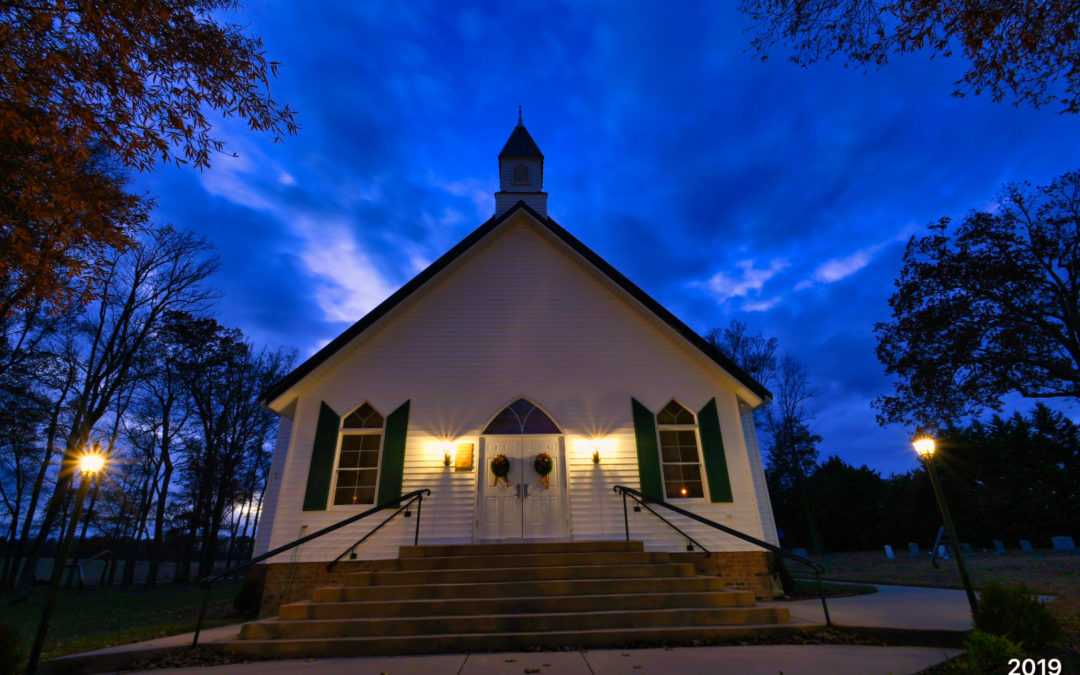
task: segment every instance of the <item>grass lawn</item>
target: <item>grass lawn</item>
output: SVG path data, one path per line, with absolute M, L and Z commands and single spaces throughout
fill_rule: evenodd
M 42 656 L 43 660 L 115 645 L 152 639 L 193 631 L 204 591 L 197 587 L 173 587 L 167 585 L 155 590 L 88 587 L 85 591 L 62 590 L 52 616 Z M 30 650 L 48 593 L 45 587 L 36 587 L 30 600 L 16 604 L 5 598 L 0 601 L 0 621 L 14 627 L 20 635 L 24 656 Z M 209 627 L 244 620 L 232 615 L 232 600 L 239 587 L 239 583 L 223 583 L 212 590 L 205 625 Z

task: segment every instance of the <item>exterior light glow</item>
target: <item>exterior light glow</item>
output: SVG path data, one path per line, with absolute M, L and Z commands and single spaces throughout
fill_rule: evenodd
M 102 470 L 105 464 L 105 457 L 98 452 L 92 451 L 80 455 L 79 464 L 81 472 L 85 474 L 95 474 Z
M 681 495 L 683 496 L 687 496 L 688 492 L 686 488 L 684 486 L 681 490 Z
M 449 467 L 451 466 L 453 460 L 452 455 L 452 444 L 448 438 L 442 443 L 442 448 L 444 456 L 443 460 L 444 466 Z
M 913 445 L 919 456 L 925 459 L 930 457 L 934 454 L 935 448 L 935 442 L 933 438 L 929 436 L 922 436 L 917 438 L 913 441 Z

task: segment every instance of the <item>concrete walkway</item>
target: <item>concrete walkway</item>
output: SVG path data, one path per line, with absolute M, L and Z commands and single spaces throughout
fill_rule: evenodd
M 970 631 L 973 627 L 970 608 L 964 590 L 882 585 L 876 585 L 878 593 L 827 600 L 832 622 L 840 626 L 886 628 L 909 630 Z M 760 602 L 761 606 L 788 606 L 794 621 L 824 622 L 824 616 L 820 599 L 788 602 Z
M 536 673 L 543 675 L 625 675 L 729 672 L 744 675 L 841 675 L 848 673 L 863 675 L 909 675 L 941 662 L 960 652 L 924 647 L 878 647 L 831 645 L 777 645 L 773 646 L 733 646 L 661 649 L 601 650 L 543 653 L 508 653 L 269 661 L 211 667 L 198 671 L 207 675 L 327 675 L 347 672 L 358 675 L 482 675 Z M 189 675 L 190 669 L 154 670 L 158 674 Z
M 770 645 L 766 646 L 722 646 L 497 654 L 471 654 L 266 661 L 198 669 L 153 670 L 157 673 L 187 674 L 195 671 L 225 675 L 316 673 L 424 673 L 460 675 L 487 673 L 644 673 L 705 672 L 775 673 L 914 673 L 959 653 L 935 647 L 885 647 L 834 645 Z M 878 593 L 828 600 L 830 612 L 834 625 L 883 630 L 960 632 L 972 629 L 965 592 L 957 590 L 878 585 Z M 191 634 L 108 648 L 43 663 L 49 673 L 107 673 L 135 660 L 149 659 L 191 645 Z M 758 605 L 788 607 L 796 623 L 824 624 L 820 599 L 765 603 Z M 204 630 L 200 643 L 229 641 L 238 635 L 239 624 Z M 937 644 L 916 640 L 914 644 Z

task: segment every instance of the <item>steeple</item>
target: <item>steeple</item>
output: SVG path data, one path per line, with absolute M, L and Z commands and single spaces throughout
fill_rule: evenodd
M 496 202 L 496 215 L 500 215 L 508 210 L 518 202 L 522 201 L 542 215 L 547 216 L 547 193 L 543 192 L 543 155 L 523 124 L 520 105 L 518 123 L 498 156 L 499 164 L 500 188 L 495 194 Z

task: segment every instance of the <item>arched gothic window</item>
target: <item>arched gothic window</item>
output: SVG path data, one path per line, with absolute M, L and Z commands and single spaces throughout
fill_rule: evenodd
M 664 486 L 666 498 L 704 498 L 696 418 L 691 412 L 672 399 L 656 416 L 660 447 Z
M 524 399 L 519 399 L 498 413 L 482 433 L 487 434 L 512 435 L 525 434 L 561 434 L 559 428 L 549 416 L 530 402 Z
M 336 471 L 333 504 L 338 505 L 363 504 L 374 504 L 376 491 L 381 446 L 385 421 L 382 415 L 366 402 L 342 419 Z
M 523 163 L 519 163 L 513 167 L 512 183 L 515 185 L 530 185 L 530 174 L 529 167 Z

